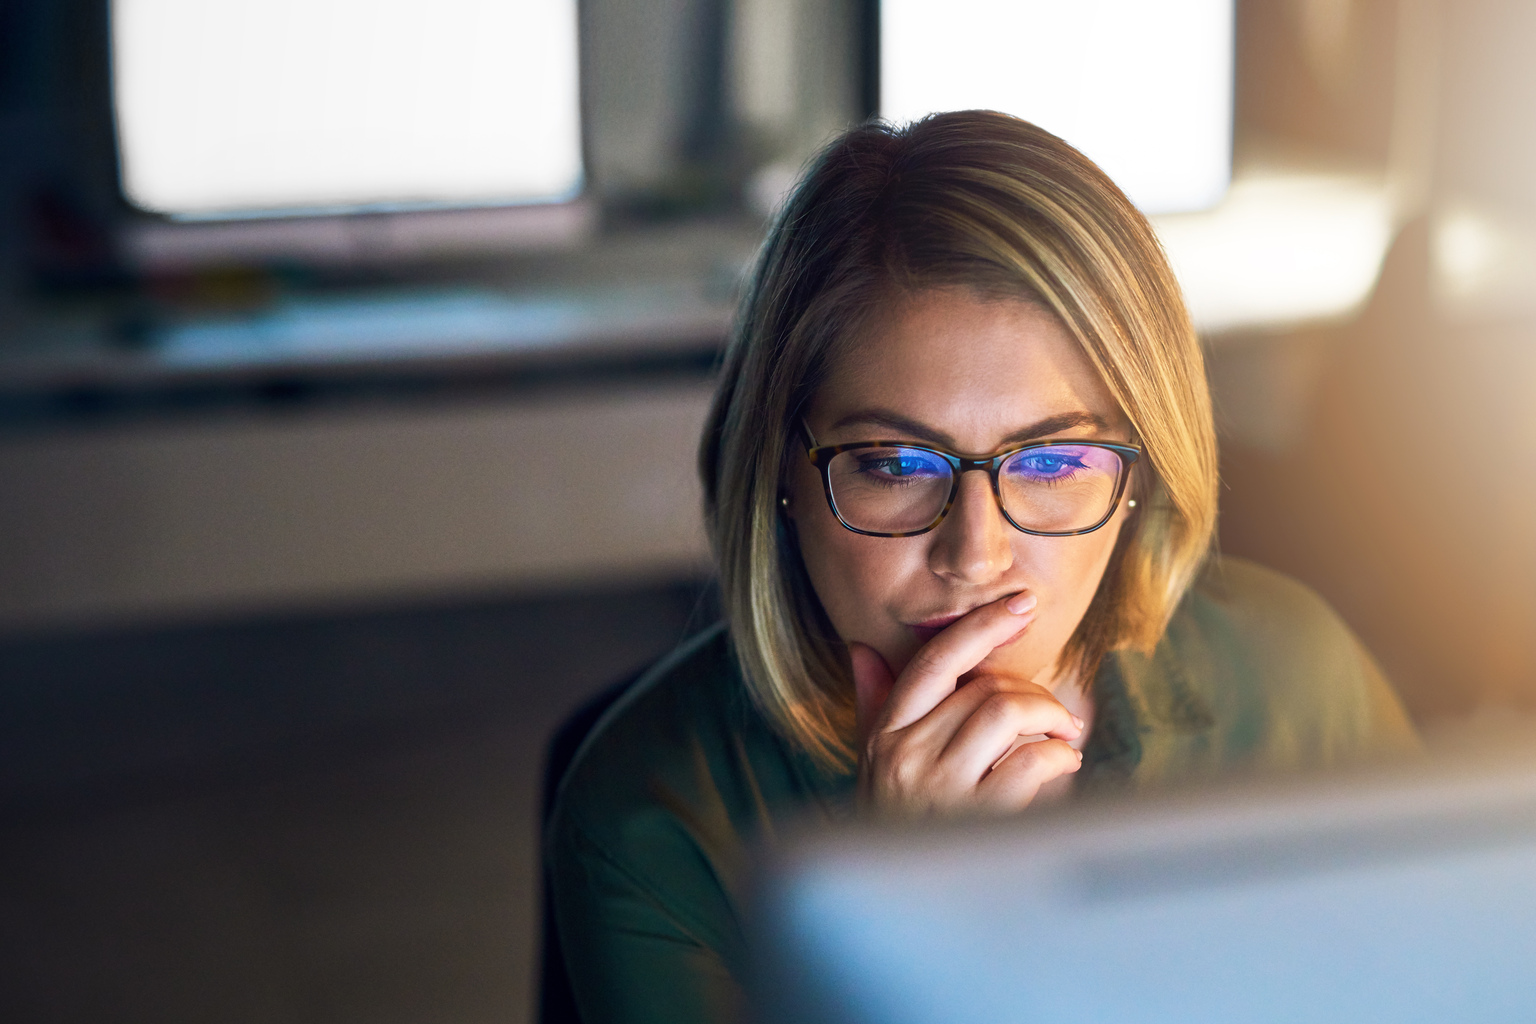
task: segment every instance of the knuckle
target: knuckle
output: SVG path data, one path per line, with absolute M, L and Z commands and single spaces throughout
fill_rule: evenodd
M 985 703 L 988 713 L 999 723 L 1017 724 L 1021 727 L 1031 719 L 1035 719 L 1037 723 L 1044 706 L 1042 699 L 1036 694 L 1013 691 L 1002 691 L 989 698 Z
M 939 675 L 943 672 L 945 660 L 942 652 L 933 649 L 934 645 L 930 643 L 925 645 L 916 652 L 910 662 L 908 668 L 920 677 Z
M 988 696 L 977 709 L 976 715 L 984 725 L 1005 724 L 1018 716 L 1020 710 L 1014 696 L 1005 692 L 997 692 Z
M 885 743 L 872 743 L 870 752 L 866 756 L 867 770 L 876 787 L 887 792 L 899 793 L 911 791 L 923 773 L 916 757 L 907 749 L 909 745 L 896 738 L 891 738 Z
M 1014 763 L 1016 771 L 1031 772 L 1042 770 L 1049 770 L 1059 774 L 1061 769 L 1078 764 L 1076 752 L 1067 742 L 1057 739 L 1046 739 L 1030 742 L 1019 748 L 1009 756 L 1008 761 Z
M 899 790 L 893 771 L 889 765 L 876 765 L 871 767 L 869 774 L 870 781 L 874 789 L 878 792 L 887 793 L 894 792 Z
M 1030 769 L 1039 763 L 1044 753 L 1041 748 L 1049 741 L 1036 741 L 1027 743 L 1019 747 L 1010 754 L 1005 763 L 1011 766 L 1016 771 Z
M 891 784 L 894 788 L 902 792 L 912 793 L 919 790 L 926 774 L 913 758 L 905 758 L 897 761 L 888 767 L 888 777 Z
M 994 675 L 985 675 L 973 678 L 966 683 L 966 687 L 972 687 L 980 694 L 987 697 L 1007 691 L 1006 681 L 1001 677 Z

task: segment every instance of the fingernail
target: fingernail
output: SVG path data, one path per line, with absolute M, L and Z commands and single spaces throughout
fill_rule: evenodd
M 1006 606 L 1009 611 L 1014 614 L 1022 614 L 1035 608 L 1037 604 L 1037 598 L 1033 593 L 1023 592 L 1008 599 Z
M 1081 730 L 1084 726 L 1084 720 L 1075 715 L 1071 715 L 1072 719 L 1075 725 Z
M 1083 760 L 1083 752 L 1080 750 L 1076 750 L 1077 759 L 1080 764 Z

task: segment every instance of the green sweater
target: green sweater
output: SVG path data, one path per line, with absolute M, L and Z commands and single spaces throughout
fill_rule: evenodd
M 561 943 L 584 1024 L 692 1024 L 738 1017 L 746 955 L 741 914 L 750 843 L 770 840 L 786 819 L 817 815 L 833 820 L 850 813 L 855 776 L 823 770 L 781 736 L 749 700 L 723 628 L 698 636 L 655 667 L 607 713 L 579 752 L 560 789 L 545 849 Z M 1108 657 L 1094 682 L 1098 713 L 1075 784 L 1078 790 L 1160 786 L 1231 771 L 1315 767 L 1416 746 L 1412 726 L 1370 656 L 1332 610 L 1305 586 L 1250 562 L 1216 559 L 1182 603 L 1152 656 L 1118 653 Z

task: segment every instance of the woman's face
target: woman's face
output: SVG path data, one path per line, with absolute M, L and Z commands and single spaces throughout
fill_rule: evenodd
M 821 446 L 871 440 L 908 440 L 975 457 L 1030 441 L 1060 438 L 1129 441 L 1129 423 L 1086 357 L 1054 316 L 1020 300 L 984 299 L 967 288 L 926 290 L 898 301 L 835 366 L 805 417 Z M 953 507 L 936 529 L 916 537 L 890 538 L 858 535 L 842 526 L 827 505 L 819 472 L 807 458 L 795 458 L 788 485 L 789 511 L 812 584 L 841 639 L 873 646 L 898 673 L 922 644 L 950 620 L 1004 596 L 1026 590 L 1038 596 L 1037 619 L 1020 638 L 996 650 L 976 670 L 1053 683 L 1060 653 L 1084 614 L 1101 580 L 1127 512 L 1122 496 L 1111 519 L 1097 531 L 1077 536 L 1045 537 L 1022 533 L 1003 518 L 986 472 L 964 472 Z

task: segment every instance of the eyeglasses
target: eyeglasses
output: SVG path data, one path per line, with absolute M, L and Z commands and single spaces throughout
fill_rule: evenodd
M 987 458 L 974 459 L 929 446 L 880 440 L 819 447 L 806 427 L 808 459 L 820 470 L 829 507 L 844 527 L 862 535 L 897 538 L 920 535 L 936 528 L 953 506 L 963 472 L 986 470 L 1005 519 L 1022 533 L 1045 536 L 1067 536 L 1090 533 L 1108 522 L 1123 492 L 1131 465 L 1142 455 L 1140 446 L 1093 441 L 1057 440 L 1025 444 Z

